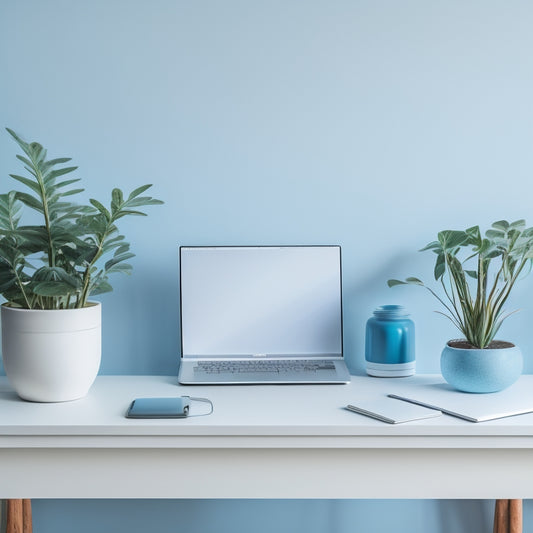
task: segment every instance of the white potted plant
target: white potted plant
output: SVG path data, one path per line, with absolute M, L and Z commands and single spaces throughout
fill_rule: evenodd
M 119 188 L 112 189 L 110 209 L 92 198 L 89 205 L 80 205 L 71 201 L 72 196 L 84 190 L 71 187 L 80 179 L 65 177 L 78 167 L 64 166 L 71 158 L 47 159 L 47 152 L 38 142 L 27 143 L 11 130 L 7 130 L 25 154 L 18 156 L 29 176 L 10 175 L 25 187 L 23 191 L 12 191 L 0 195 L 0 294 L 8 301 L 1 306 L 3 364 L 9 381 L 21 398 L 32 401 L 51 402 L 75 400 L 86 395 L 98 372 L 101 354 L 101 303 L 88 301 L 90 296 L 112 291 L 107 277 L 115 272 L 130 273 L 132 268 L 126 261 L 134 256 L 117 227 L 117 220 L 128 215 L 146 215 L 137 208 L 163 202 L 141 194 L 152 185 L 144 185 L 135 189 L 126 198 Z M 41 225 L 20 225 L 22 206 L 27 206 L 38 213 L 42 221 Z
M 402 284 L 418 285 L 427 288 L 445 308 L 443 314 L 449 318 L 465 338 L 448 341 L 441 355 L 441 371 L 444 378 L 453 386 L 461 391 L 484 393 L 502 390 L 516 381 L 522 372 L 523 361 L 520 349 L 511 342 L 494 339 L 503 322 L 511 313 L 506 312 L 504 307 L 515 284 L 533 258 L 533 228 L 527 228 L 524 219 L 510 223 L 502 219 L 494 223 L 483 237 L 478 226 L 462 231 L 447 230 L 439 232 L 437 240 L 428 244 L 422 251 L 431 250 L 436 254 L 434 277 L 441 287 L 442 296 L 415 277 L 408 278 L 404 281 L 392 279 L 387 282 L 390 287 Z

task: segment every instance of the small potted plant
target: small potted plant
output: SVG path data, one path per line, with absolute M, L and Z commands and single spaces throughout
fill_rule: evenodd
M 478 226 L 461 231 L 448 230 L 439 232 L 437 238 L 420 251 L 430 250 L 436 254 L 434 277 L 440 284 L 441 295 L 417 278 L 411 277 L 404 280 L 392 279 L 388 281 L 389 287 L 406 284 L 425 287 L 444 307 L 443 315 L 449 318 L 465 338 L 448 341 L 441 355 L 441 369 L 443 377 L 454 387 L 465 392 L 495 392 L 503 389 L 515 382 L 522 372 L 523 362 L 520 349 L 512 343 L 494 339 L 504 320 L 512 313 L 506 312 L 504 307 L 517 280 L 527 272 L 533 253 L 533 228 L 527 228 L 524 219 L 510 223 L 502 220 L 493 223 L 483 237 Z
M 1 306 L 3 362 L 7 377 L 19 396 L 27 400 L 48 402 L 78 399 L 87 393 L 98 372 L 101 354 L 101 304 L 89 300 L 90 296 L 112 291 L 108 276 L 114 273 L 131 273 L 132 266 L 126 262 L 134 256 L 117 227 L 119 219 L 131 215 L 146 215 L 138 208 L 163 202 L 142 194 L 152 185 L 144 185 L 135 189 L 126 198 L 119 188 L 112 189 L 110 208 L 91 198 L 90 205 L 80 205 L 70 200 L 84 189 L 71 187 L 80 179 L 68 177 L 77 167 L 65 165 L 71 158 L 47 159 L 47 152 L 38 142 L 27 143 L 11 130 L 6 129 L 22 150 L 24 155 L 17 155 L 28 175 L 11 174 L 12 178 L 24 186 L 23 190 L 0 194 L 0 294 L 8 301 Z M 21 210 L 25 206 L 38 213 L 41 224 L 21 225 Z

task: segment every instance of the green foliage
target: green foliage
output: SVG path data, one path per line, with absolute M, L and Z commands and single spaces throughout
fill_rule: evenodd
M 23 164 L 28 176 L 10 174 L 12 178 L 24 186 L 23 190 L 0 194 L 0 294 L 14 306 L 32 309 L 61 309 L 85 307 L 90 295 L 99 294 L 113 290 L 108 280 L 108 274 L 120 272 L 130 274 L 132 267 L 126 261 L 135 256 L 115 223 L 126 215 L 147 215 L 138 208 L 164 203 L 149 196 L 140 196 L 152 185 L 144 185 L 134 190 L 126 197 L 121 189 L 113 188 L 109 209 L 93 198 L 90 206 L 75 204 L 68 198 L 79 193 L 84 189 L 71 187 L 80 179 L 62 177 L 75 171 L 77 166 L 64 166 L 71 158 L 58 158 L 47 161 L 47 152 L 38 142 L 27 143 L 11 130 L 7 130 L 25 154 L 16 156 Z M 20 225 L 21 212 L 24 205 L 36 211 L 42 216 L 43 225 Z M 45 265 L 37 267 L 34 261 L 41 261 Z
M 437 240 L 428 244 L 421 251 L 430 250 L 436 254 L 434 277 L 440 283 L 443 295 L 442 297 L 417 278 L 408 278 L 404 281 L 394 279 L 388 280 L 389 287 L 407 284 L 422 286 L 429 290 L 445 308 L 443 315 L 447 316 L 462 333 L 470 344 L 479 348 L 487 347 L 494 338 L 502 323 L 511 313 L 505 314 L 504 306 L 515 283 L 521 274 L 529 271 L 533 254 L 533 228 L 527 228 L 524 219 L 510 223 L 503 220 L 493 223 L 483 238 L 478 225 L 462 231 L 447 230 L 439 232 Z

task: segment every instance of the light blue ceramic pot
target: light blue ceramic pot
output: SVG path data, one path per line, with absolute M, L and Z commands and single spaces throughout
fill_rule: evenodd
M 503 390 L 515 382 L 522 373 L 523 365 L 523 359 L 520 349 L 512 344 L 509 348 L 486 349 L 471 349 L 451 347 L 448 343 L 441 354 L 441 371 L 445 380 L 456 389 L 466 392 L 477 393 L 489 393 Z

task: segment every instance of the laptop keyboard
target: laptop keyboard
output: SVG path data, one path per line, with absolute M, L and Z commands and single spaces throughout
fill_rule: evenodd
M 199 372 L 204 372 L 208 374 L 233 373 L 258 373 L 263 372 L 282 373 L 305 372 L 325 370 L 335 370 L 335 363 L 329 360 L 302 360 L 298 361 L 272 360 L 267 361 L 249 360 L 245 361 L 201 361 L 194 367 L 194 371 Z

